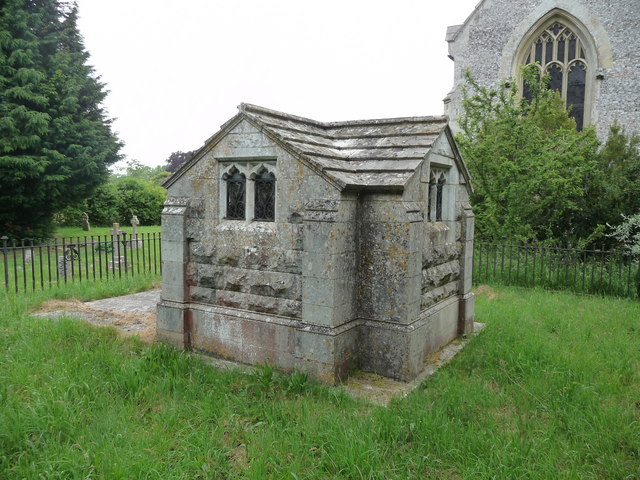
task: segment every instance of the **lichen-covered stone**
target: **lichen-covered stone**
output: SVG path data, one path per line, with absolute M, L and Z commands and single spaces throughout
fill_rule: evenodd
M 469 252 L 473 236 L 472 215 L 468 209 L 468 175 L 443 118 L 417 118 L 324 124 L 251 106 L 242 106 L 240 114 L 229 121 L 168 183 L 169 196 L 163 215 L 163 297 L 159 306 L 159 337 L 180 346 L 248 363 L 271 362 L 284 369 L 303 368 L 321 380 L 335 383 L 356 367 L 407 381 L 417 375 L 426 355 L 450 341 L 457 332 L 465 333 L 472 324 L 473 296 L 469 296 L 470 282 Z M 254 176 L 267 166 L 276 176 L 273 221 L 254 221 Z M 228 220 L 225 177 L 237 165 L 245 174 L 245 219 Z M 428 172 L 432 161 L 440 169 L 448 169 L 442 220 L 428 221 Z

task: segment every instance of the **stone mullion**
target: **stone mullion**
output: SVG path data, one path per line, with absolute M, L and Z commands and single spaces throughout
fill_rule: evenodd
M 253 221 L 255 216 L 255 180 L 252 178 L 247 178 L 246 182 L 245 201 L 245 222 L 249 223 Z

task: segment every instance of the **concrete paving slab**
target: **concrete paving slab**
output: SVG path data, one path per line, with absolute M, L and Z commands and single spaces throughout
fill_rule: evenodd
M 161 290 L 152 290 L 118 297 L 108 298 L 89 302 L 85 302 L 86 305 L 97 308 L 106 310 L 119 311 L 126 313 L 146 313 L 155 312 L 156 306 L 160 300 Z

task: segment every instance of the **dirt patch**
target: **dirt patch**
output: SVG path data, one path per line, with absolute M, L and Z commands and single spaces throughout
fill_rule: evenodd
M 474 293 L 477 295 L 486 295 L 487 299 L 491 301 L 499 297 L 499 294 L 491 287 L 487 285 L 480 285 L 474 289 Z
M 150 343 L 156 339 L 156 319 L 155 312 L 131 313 L 99 308 L 73 299 L 70 300 L 50 300 L 43 303 L 33 314 L 53 318 L 59 318 L 63 316 L 75 317 L 97 326 L 114 326 L 124 336 L 138 335 L 142 341 Z

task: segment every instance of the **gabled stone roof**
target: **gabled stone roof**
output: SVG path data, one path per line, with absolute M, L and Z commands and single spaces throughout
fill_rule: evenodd
M 248 104 L 240 104 L 239 111 L 312 163 L 324 174 L 336 180 L 344 186 L 365 187 L 403 186 L 429 151 L 434 142 L 447 126 L 447 118 L 443 116 L 431 117 L 417 117 L 339 122 L 320 122 L 279 112 Z
M 302 160 L 341 189 L 347 188 L 402 189 L 430 150 L 434 142 L 446 129 L 449 133 L 447 116 L 397 118 L 336 122 L 320 122 L 244 103 L 239 106 L 239 113 L 223 125 L 220 131 L 208 140 L 205 145 L 193 158 L 164 183 L 169 186 L 210 148 L 244 118 L 289 152 Z

